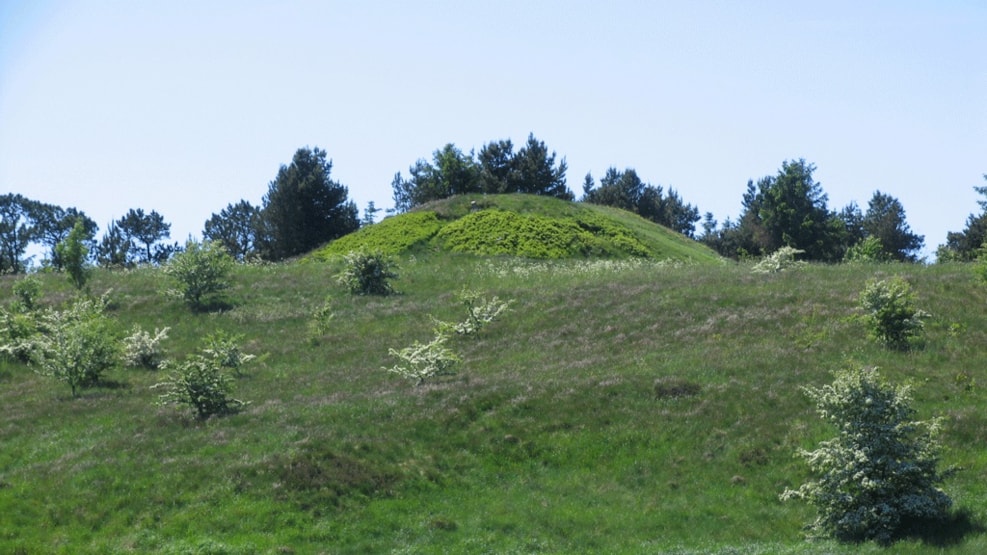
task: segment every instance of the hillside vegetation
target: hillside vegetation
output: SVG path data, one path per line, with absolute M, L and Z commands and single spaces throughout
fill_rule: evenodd
M 353 251 L 368 250 L 394 254 L 427 250 L 486 255 L 504 255 L 543 259 L 584 258 L 597 257 L 618 258 L 637 257 L 661 260 L 708 262 L 719 260 L 718 255 L 702 244 L 626 211 L 587 203 L 576 203 L 545 196 L 527 195 L 459 195 L 426 204 L 409 212 L 391 217 L 336 240 L 311 255 L 319 260 Z
M 201 421 L 177 407 L 154 405 L 165 371 L 113 367 L 101 385 L 73 397 L 67 386 L 8 359 L 0 363 L 0 552 L 13 553 L 852 553 L 885 551 L 874 546 L 804 541 L 802 528 L 814 515 L 803 504 L 779 502 L 779 493 L 806 480 L 806 468 L 794 453 L 832 435 L 799 387 L 829 383 L 832 371 L 847 364 L 876 365 L 890 381 L 913 383 L 919 418 L 944 415 L 945 464 L 963 468 L 945 487 L 958 507 L 956 521 L 934 534 L 897 543 L 893 552 L 983 553 L 987 547 L 981 524 L 987 521 L 985 363 L 987 291 L 967 265 L 812 265 L 798 270 L 762 276 L 743 264 L 698 265 L 629 258 L 610 260 L 534 260 L 419 250 L 398 256 L 396 296 L 353 296 L 337 282 L 341 261 L 237 266 L 226 311 L 199 314 L 160 292 L 169 286 L 160 269 L 94 273 L 92 292 L 110 291 L 108 312 L 121 336 L 136 323 L 148 330 L 170 326 L 164 356 L 175 361 L 201 348 L 203 336 L 218 331 L 242 336 L 243 351 L 257 356 L 235 381 L 235 397 L 249 403 L 238 413 Z M 430 340 L 433 321 L 463 319 L 458 293 L 465 287 L 511 301 L 510 310 L 475 336 L 450 338 L 448 345 L 462 358 L 456 373 L 417 384 L 382 369 L 396 364 L 387 351 Z M 899 353 L 869 340 L 854 306 L 868 278 L 902 276 L 916 292 L 918 305 L 931 313 L 920 348 Z M 43 275 L 42 306 L 62 306 L 73 294 L 64 275 Z M 312 336 L 310 323 L 329 295 L 333 314 L 327 333 Z M 15 277 L 0 279 L 0 302 L 10 302 Z M 441 222 L 460 209 L 452 203 L 431 210 Z

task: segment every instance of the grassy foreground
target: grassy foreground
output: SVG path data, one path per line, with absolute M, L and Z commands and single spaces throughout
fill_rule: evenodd
M 196 349 L 203 335 L 218 330 L 244 335 L 245 350 L 259 357 L 237 381 L 236 397 L 251 402 L 241 413 L 200 422 L 174 408 L 154 406 L 160 371 L 114 368 L 104 385 L 72 398 L 67 387 L 16 363 L 0 362 L 0 553 L 877 553 L 883 548 L 804 541 L 800 527 L 813 517 L 807 507 L 778 501 L 779 492 L 807 478 L 795 451 L 831 436 L 798 387 L 828 383 L 831 371 L 847 363 L 877 365 L 890 381 L 912 381 L 919 417 L 945 416 L 945 464 L 964 468 L 945 486 L 965 518 L 931 536 L 900 542 L 892 553 L 987 553 L 987 467 L 984 374 L 987 338 L 986 291 L 966 266 L 871 265 L 815 266 L 789 273 L 757 276 L 745 265 L 681 265 L 634 261 L 534 261 L 419 252 L 400 258 L 399 296 L 352 297 L 337 284 L 338 262 L 238 267 L 227 312 L 196 314 L 160 293 L 167 281 L 158 269 L 95 274 L 93 292 L 112 290 L 111 314 L 123 332 L 137 322 L 146 329 L 171 326 L 166 355 L 175 360 Z M 449 341 L 464 360 L 457 374 L 418 386 L 382 369 L 395 363 L 387 351 L 431 338 L 431 316 L 449 321 L 463 318 L 455 296 L 464 285 L 512 301 L 511 311 L 476 337 Z M 868 340 L 853 308 L 867 278 L 903 275 L 917 293 L 919 306 L 931 313 L 922 349 L 891 353 Z M 328 294 L 336 312 L 330 333 L 312 342 L 306 324 Z M 46 304 L 58 304 L 72 294 L 62 276 L 44 276 Z M 13 277 L 0 279 L 0 303 L 9 299 Z

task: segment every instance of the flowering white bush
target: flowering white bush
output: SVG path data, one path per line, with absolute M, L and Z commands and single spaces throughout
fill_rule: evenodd
M 33 359 L 38 365 L 38 373 L 68 383 L 75 397 L 79 388 L 91 387 L 97 384 L 106 370 L 112 367 L 117 357 L 118 344 L 113 332 L 112 321 L 103 313 L 109 299 L 104 295 L 101 299 L 80 298 L 64 311 L 48 310 L 39 317 L 38 328 L 42 332 L 37 337 L 37 344 Z
M 461 335 L 471 335 L 479 332 L 482 328 L 496 320 L 502 314 L 508 310 L 511 301 L 502 301 L 496 296 L 488 300 L 475 290 L 465 289 L 460 293 L 460 299 L 467 310 L 467 318 L 464 322 L 450 323 L 436 320 L 438 334 L 443 334 L 450 331 Z
M 400 350 L 390 349 L 388 354 L 404 362 L 386 370 L 413 379 L 419 384 L 423 383 L 426 379 L 441 375 L 453 374 L 452 368 L 461 361 L 459 357 L 445 346 L 447 336 L 443 334 L 438 334 L 430 343 L 424 344 L 417 341 L 411 346 Z
M 129 366 L 156 369 L 161 365 L 163 357 L 160 348 L 160 342 L 167 339 L 167 334 L 170 328 L 166 327 L 160 330 L 156 328 L 153 335 L 135 325 L 130 335 L 124 338 L 122 354 L 123 362 Z
M 756 264 L 752 268 L 752 272 L 757 273 L 775 273 L 792 269 L 798 269 L 805 266 L 806 262 L 796 260 L 796 255 L 804 253 L 805 251 L 788 246 L 784 246 L 779 249 Z
M 205 340 L 206 345 L 203 349 L 203 353 L 212 359 L 222 368 L 227 368 L 233 370 L 237 375 L 241 375 L 241 369 L 243 365 L 255 358 L 255 355 L 247 354 L 242 351 L 239 344 L 243 337 L 240 335 L 229 335 L 223 332 L 217 332 L 207 336 Z
M 781 494 L 781 499 L 802 499 L 816 507 L 820 516 L 809 526 L 815 533 L 847 541 L 874 540 L 883 544 L 892 543 L 911 519 L 933 520 L 945 518 L 952 501 L 937 485 L 947 476 L 937 470 L 941 448 L 937 440 L 940 425 L 938 420 L 914 421 L 908 386 L 892 386 L 881 380 L 876 367 L 839 371 L 833 383 L 819 388 L 805 387 L 804 391 L 815 403 L 818 414 L 838 429 L 838 437 L 821 442 L 817 450 L 798 452 L 818 478 Z

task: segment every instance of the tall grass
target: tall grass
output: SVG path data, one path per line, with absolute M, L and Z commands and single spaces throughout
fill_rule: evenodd
M 175 409 L 154 406 L 157 371 L 119 367 L 107 374 L 110 386 L 83 391 L 79 398 L 20 364 L 0 362 L 0 552 L 55 553 L 818 553 L 880 552 L 876 547 L 803 542 L 801 527 L 812 518 L 806 507 L 779 502 L 777 494 L 807 477 L 794 452 L 831 435 L 798 387 L 827 383 L 833 370 L 852 361 L 880 366 L 888 380 L 913 382 L 918 416 L 945 415 L 946 463 L 965 468 L 945 487 L 975 524 L 987 518 L 984 392 L 987 292 L 966 266 L 865 265 L 812 266 L 796 272 L 756 276 L 747 265 L 700 266 L 646 262 L 533 261 L 424 253 L 399 259 L 398 295 L 382 298 L 349 295 L 336 281 L 338 262 L 238 267 L 227 311 L 198 314 L 159 293 L 168 284 L 160 271 L 97 272 L 90 283 L 94 292 L 112 289 L 110 313 L 123 329 L 172 327 L 164 350 L 176 360 L 198 350 L 205 335 L 218 331 L 242 335 L 244 350 L 259 357 L 236 382 L 236 397 L 251 402 L 240 414 L 199 422 Z M 509 313 L 474 337 L 452 338 L 448 345 L 464 359 L 458 373 L 417 386 L 382 369 L 393 364 L 387 350 L 431 339 L 433 317 L 450 322 L 462 319 L 457 294 L 465 287 L 514 301 Z M 916 304 L 930 313 L 923 347 L 903 354 L 870 341 L 855 309 L 858 294 L 869 277 L 904 276 L 917 294 Z M 896 552 L 983 552 L 987 544 L 974 525 L 939 544 L 912 540 L 895 545 Z M 309 321 L 328 295 L 333 297 L 331 330 L 317 345 L 309 341 Z M 63 303 L 73 294 L 61 276 L 43 276 L 46 305 Z M 0 299 L 10 299 L 11 277 L 0 279 Z

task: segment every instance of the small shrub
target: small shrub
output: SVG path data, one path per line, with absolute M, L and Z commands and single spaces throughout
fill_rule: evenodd
M 752 272 L 765 274 L 770 273 L 775 273 L 790 270 L 799 269 L 805 266 L 806 262 L 797 260 L 796 256 L 805 252 L 804 250 L 796 249 L 789 246 L 784 246 L 763 259 L 752 267 Z
M 222 368 L 230 369 L 238 376 L 242 374 L 242 366 L 255 358 L 255 355 L 246 354 L 242 352 L 240 346 L 243 336 L 239 335 L 229 335 L 223 332 L 217 332 L 207 336 L 205 341 L 206 345 L 203 349 L 204 354 L 213 360 Z
M 125 364 L 132 367 L 156 369 L 162 364 L 163 355 L 160 349 L 160 342 L 167 339 L 167 334 L 170 328 L 166 327 L 160 330 L 156 328 L 153 335 L 135 325 L 130 335 L 123 339 L 122 358 Z
M 928 313 L 914 307 L 914 296 L 907 282 L 898 276 L 887 280 L 870 280 L 860 296 L 860 309 L 864 311 L 866 321 L 874 338 L 884 343 L 887 347 L 897 349 L 907 349 L 912 339 L 918 336 L 924 327 L 923 318 L 929 317 Z
M 332 298 L 328 295 L 324 300 L 322 305 L 313 312 L 312 317 L 308 324 L 310 341 L 317 342 L 319 338 L 327 334 L 330 329 L 330 324 L 335 315 L 332 310 Z
M 112 367 L 117 358 L 118 345 L 115 339 L 110 320 L 103 313 L 106 303 L 106 296 L 101 299 L 79 299 L 69 309 L 62 311 L 49 311 L 43 317 L 39 327 L 43 332 L 39 337 L 35 358 L 39 366 L 38 373 L 66 382 L 71 388 L 74 397 L 79 389 L 96 385 L 105 371 Z
M 508 310 L 511 301 L 502 301 L 496 296 L 489 300 L 481 296 L 479 292 L 465 288 L 458 297 L 466 308 L 467 318 L 464 322 L 450 323 L 436 320 L 437 330 L 440 334 L 451 332 L 461 335 L 472 335 L 477 333 L 484 327 L 497 319 Z
M 984 243 L 980 248 L 976 250 L 973 269 L 976 276 L 981 283 L 987 285 L 987 243 Z
M 781 495 L 782 500 L 797 499 L 806 501 L 818 510 L 818 517 L 809 528 L 816 534 L 845 541 L 876 541 L 886 545 L 899 537 L 912 522 L 945 520 L 952 501 L 938 486 L 948 475 L 937 470 L 941 448 L 938 442 L 939 420 L 914 422 L 909 387 L 893 386 L 881 380 L 876 367 L 838 371 L 833 383 L 819 388 L 804 387 L 803 391 L 815 402 L 818 414 L 836 427 L 839 433 L 835 438 L 823 441 L 815 451 L 800 450 L 798 454 L 819 477 Z
M 21 312 L 29 312 L 38 309 L 37 301 L 41 298 L 42 282 L 37 276 L 29 275 L 17 280 L 11 288 L 15 298 L 14 305 L 15 310 Z
M 39 314 L 32 312 L 9 311 L 0 307 L 0 352 L 22 363 L 28 363 L 32 361 L 40 345 Z
M 185 405 L 192 410 L 196 418 L 202 420 L 211 416 L 233 413 L 240 409 L 246 403 L 231 397 L 233 386 L 233 378 L 226 372 L 215 358 L 197 354 L 189 357 L 174 370 L 164 382 L 153 385 L 152 389 L 164 389 L 157 402 L 160 405 Z
M 844 257 L 844 262 L 853 263 L 880 262 L 887 262 L 889 258 L 885 252 L 882 243 L 878 237 L 870 236 L 850 247 Z
M 403 376 L 407 378 L 416 380 L 417 384 L 423 384 L 425 380 L 436 376 L 453 374 L 452 368 L 460 362 L 459 357 L 445 346 L 447 336 L 439 333 L 431 342 L 424 344 L 417 341 L 411 346 L 400 350 L 390 349 L 389 354 L 393 357 L 400 359 L 403 363 L 384 369 Z
M 198 310 L 206 308 L 208 299 L 217 295 L 230 287 L 229 276 L 235 263 L 221 243 L 209 241 L 202 243 L 190 241 L 185 244 L 185 250 L 174 255 L 164 269 L 164 273 L 177 281 L 177 288 L 166 292 L 170 295 L 181 298 L 193 309 Z
M 352 293 L 362 295 L 389 295 L 395 292 L 389 280 L 399 278 L 395 271 L 395 266 L 391 259 L 380 252 L 369 253 L 365 252 L 351 252 L 345 256 L 345 268 L 338 278 L 340 282 L 349 289 Z

